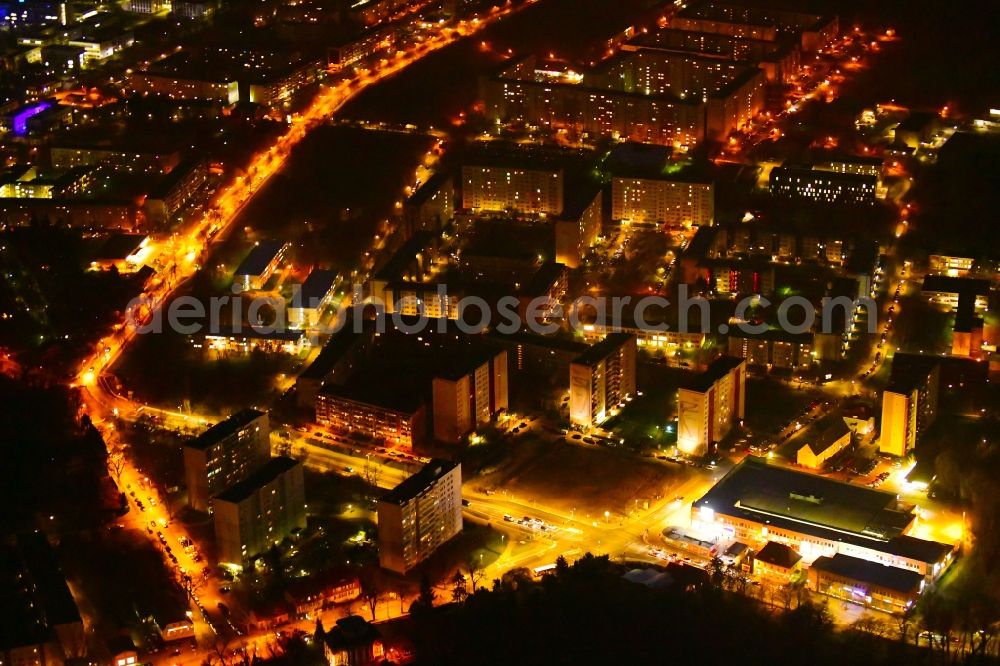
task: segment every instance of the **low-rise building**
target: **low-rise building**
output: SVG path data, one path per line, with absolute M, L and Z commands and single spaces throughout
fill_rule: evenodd
M 130 74 L 125 87 L 131 94 L 164 96 L 173 99 L 209 99 L 229 104 L 248 102 L 270 107 L 280 107 L 290 102 L 299 91 L 318 82 L 324 74 L 324 63 L 318 59 L 306 58 L 296 51 L 270 51 L 251 48 L 203 47 L 180 50 L 154 62 L 144 69 Z
M 120 635 L 108 641 L 108 648 L 111 655 L 111 662 L 112 666 L 134 666 L 139 663 L 139 656 L 133 641 L 128 635 Z
M 376 54 L 391 49 L 396 42 L 397 32 L 395 26 L 388 26 L 375 30 L 367 30 L 359 35 L 353 35 L 339 40 L 332 46 L 328 47 L 328 61 L 331 71 L 340 71 Z
M 835 16 L 827 16 L 789 9 L 778 9 L 762 4 L 745 5 L 717 0 L 709 0 L 686 6 L 670 18 L 669 25 L 677 29 L 712 33 L 773 42 L 794 39 L 804 52 L 815 52 L 836 38 L 839 31 L 839 19 Z
M 822 468 L 826 462 L 850 445 L 852 440 L 852 433 L 844 418 L 835 414 L 815 422 L 806 432 L 798 437 L 799 446 L 796 457 L 797 465 L 818 470 Z
M 188 19 L 198 19 L 210 16 L 216 10 L 218 3 L 214 0 L 171 0 L 170 6 L 172 16 Z
M 967 277 L 971 271 L 975 263 L 974 259 L 970 257 L 964 257 L 934 254 L 929 256 L 928 265 L 929 272 L 933 275 L 945 275 L 949 277 Z
M 324 310 L 332 301 L 338 281 L 338 275 L 335 271 L 316 268 L 312 270 L 306 279 L 293 293 L 292 301 L 288 311 L 289 324 L 295 328 L 308 328 L 315 327 L 319 322 Z
M 954 560 L 957 546 L 916 538 L 909 535 L 918 521 L 911 505 L 906 505 L 893 493 L 847 483 L 773 464 L 762 458 L 749 455 L 727 473 L 708 493 L 693 502 L 691 510 L 692 527 L 705 536 L 716 539 L 741 541 L 755 547 L 763 547 L 768 540 L 782 543 L 796 550 L 807 564 L 818 558 L 841 554 L 912 572 L 931 580 L 940 576 Z
M 182 611 L 153 618 L 159 628 L 160 638 L 167 644 L 188 639 L 194 639 L 195 635 L 195 629 L 193 620 L 185 615 Z
M 86 66 L 92 66 L 97 65 L 134 44 L 134 35 L 132 31 L 110 25 L 108 26 L 96 26 L 83 30 L 79 36 L 69 39 L 68 45 L 84 49 L 83 61 Z
M 329 666 L 369 666 L 382 663 L 384 655 L 384 647 L 379 629 L 359 616 L 353 615 L 337 620 L 336 625 L 324 634 L 323 639 L 324 656 Z
M 297 355 L 310 346 L 309 339 L 302 330 L 296 329 L 283 330 L 270 326 L 269 327 L 242 325 L 237 327 L 229 326 L 218 327 L 218 330 L 204 333 L 201 337 L 191 337 L 194 346 L 219 352 L 246 354 L 256 351 L 268 353 L 282 353 L 290 355 Z
M 306 527 L 305 495 L 302 464 L 288 457 L 274 457 L 249 476 L 215 496 L 211 500 L 218 561 L 242 566 Z
M 784 544 L 772 541 L 768 541 L 761 550 L 754 555 L 753 575 L 766 581 L 779 584 L 787 584 L 800 568 L 801 556 L 795 550 Z
M 947 311 L 957 311 L 962 303 L 967 300 L 973 302 L 975 311 L 981 313 L 987 309 L 990 286 L 990 281 L 983 279 L 953 277 L 946 275 L 929 275 L 924 278 L 922 286 L 922 295 L 928 302 L 940 306 Z
M 926 579 L 918 573 L 842 554 L 837 554 L 831 557 L 823 556 L 816 559 L 809 568 L 808 579 L 810 589 L 840 599 L 891 613 L 903 613 L 911 608 L 924 588 Z
M 383 568 L 404 574 L 431 555 L 442 545 L 462 531 L 462 516 L 461 491 L 461 464 L 435 458 L 419 472 L 404 481 L 379 500 L 377 509 L 378 517 L 379 561 Z
M 568 290 L 568 272 L 566 266 L 560 263 L 552 262 L 547 262 L 542 264 L 520 289 L 517 296 L 519 301 L 518 313 L 522 323 L 528 321 L 530 317 L 536 317 L 541 321 L 560 313 L 554 312 L 557 304 L 561 304 L 565 298 Z M 530 308 L 534 308 L 534 312 L 529 313 Z
M 93 169 L 86 166 L 73 167 L 54 175 L 39 175 L 37 168 L 33 166 L 20 166 L 7 171 L 0 176 L 0 197 L 5 198 L 32 199 L 67 199 L 87 194 L 94 185 Z
M 280 265 L 288 248 L 288 244 L 280 241 L 257 242 L 250 252 L 237 268 L 234 274 L 234 279 L 245 291 L 262 289 L 263 287 Z
M 334 605 L 353 601 L 361 595 L 361 586 L 358 577 L 353 574 L 333 569 L 311 577 L 294 580 L 285 587 L 284 598 L 292 607 L 297 617 L 315 616 L 318 611 Z
M 415 285 L 430 284 L 436 291 L 436 285 L 428 281 L 438 254 L 440 235 L 427 230 L 418 230 L 392 254 L 382 267 L 376 270 L 370 281 L 370 292 L 373 303 L 384 306 L 387 312 L 393 312 L 392 307 L 401 297 L 397 294 L 393 294 L 390 285 L 399 285 L 411 283 Z
M 149 242 L 149 237 L 143 234 L 129 234 L 119 233 L 112 234 L 95 254 L 91 261 L 91 268 L 97 270 L 111 270 L 112 268 L 121 274 L 134 273 L 142 267 L 148 254 Z

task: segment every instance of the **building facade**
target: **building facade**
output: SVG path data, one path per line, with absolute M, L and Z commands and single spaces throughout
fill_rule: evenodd
M 334 431 L 347 434 L 356 432 L 389 443 L 413 448 L 423 442 L 426 426 L 425 406 L 418 400 L 390 404 L 386 401 L 377 400 L 372 396 L 363 396 L 344 387 L 328 384 L 321 388 L 316 397 L 316 419 L 319 424 Z
M 904 504 L 892 493 L 847 483 L 769 463 L 763 458 L 748 456 L 731 470 L 706 494 L 691 505 L 691 525 L 698 533 L 721 542 L 737 541 L 761 548 L 766 542 L 773 541 L 789 546 L 801 555 L 805 565 L 819 558 L 841 554 L 916 573 L 930 581 L 940 576 L 954 559 L 957 546 L 911 537 L 917 519 L 912 506 Z
M 883 398 L 879 445 L 880 452 L 901 457 L 905 456 L 915 448 L 919 438 L 936 419 L 940 370 L 939 366 L 932 357 L 924 358 L 897 353 L 893 360 L 893 369 L 889 384 L 883 392 Z M 909 364 L 909 367 L 897 368 L 897 364 Z M 919 361 L 908 363 L 908 357 Z
M 808 572 L 809 589 L 843 600 L 891 613 L 903 613 L 915 604 L 926 583 L 924 577 L 918 573 L 904 570 L 841 554 L 819 557 L 813 563 Z
M 612 180 L 612 220 L 641 225 L 657 225 L 661 224 L 689 226 L 711 225 L 714 218 L 714 185 L 710 182 L 690 182 L 659 179 L 624 177 L 616 176 Z
M 246 478 L 264 464 L 270 458 L 270 428 L 267 414 L 248 408 L 213 426 L 184 447 L 184 460 L 189 506 L 198 511 L 208 511 L 211 497 Z
M 184 160 L 171 170 L 148 194 L 144 202 L 144 211 L 150 224 L 164 225 L 179 211 L 185 206 L 206 183 L 208 179 L 208 164 L 200 158 L 189 158 Z
M 456 366 L 452 372 L 435 377 L 432 381 L 433 407 L 433 431 L 435 439 L 443 442 L 456 443 L 480 425 L 491 422 L 496 414 L 508 408 L 507 351 L 501 350 L 481 357 L 475 363 Z
M 276 457 L 271 459 L 251 475 L 211 499 L 218 561 L 243 566 L 306 526 L 305 494 L 302 464 L 288 457 Z
M 518 168 L 507 166 L 491 166 L 463 165 L 462 170 L 462 207 L 467 210 L 491 212 L 513 211 L 523 214 L 536 214 L 557 215 L 562 214 L 564 177 L 562 169 Z
M 749 366 L 798 370 L 806 370 L 814 363 L 813 347 L 813 333 L 791 334 L 775 329 L 771 329 L 759 334 L 741 331 L 737 328 L 728 335 L 728 355 L 736 357 L 744 358 Z
M 404 481 L 378 501 L 377 509 L 378 519 L 379 561 L 383 568 L 405 574 L 462 530 L 461 464 L 435 458 L 419 472 Z
M 684 454 L 697 456 L 706 454 L 711 446 L 725 437 L 737 422 L 741 422 L 745 415 L 746 363 L 742 358 L 724 356 L 712 362 L 708 368 L 681 387 L 678 392 L 678 447 Z
M 242 286 L 243 291 L 258 290 L 262 288 L 278 268 L 284 257 L 289 244 L 279 241 L 258 241 L 234 272 L 234 281 Z
M 595 344 L 570 364 L 570 420 L 573 426 L 585 429 L 601 423 L 614 413 L 636 393 L 636 364 L 637 344 L 635 335 L 623 332 L 609 333 L 602 341 Z
M 773 167 L 770 173 L 769 190 L 773 195 L 795 199 L 807 199 L 823 203 L 838 204 L 874 204 L 876 200 L 878 178 L 874 176 L 791 166 Z

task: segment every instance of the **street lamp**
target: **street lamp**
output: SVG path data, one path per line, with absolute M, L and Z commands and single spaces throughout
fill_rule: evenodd
M 610 512 L 606 510 L 604 513 L 604 516 L 607 524 L 609 522 Z

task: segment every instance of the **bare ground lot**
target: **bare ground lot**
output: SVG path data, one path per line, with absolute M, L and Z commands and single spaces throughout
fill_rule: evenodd
M 516 497 L 541 502 L 565 512 L 573 510 L 581 514 L 608 511 L 621 513 L 631 509 L 634 499 L 651 499 L 668 494 L 681 480 L 679 473 L 661 465 L 627 454 L 596 447 L 532 439 L 518 442 L 510 460 L 498 470 L 480 477 L 474 483 L 485 488 L 495 488 L 498 493 L 504 490 Z

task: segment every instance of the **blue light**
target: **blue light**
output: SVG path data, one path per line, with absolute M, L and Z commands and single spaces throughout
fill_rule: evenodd
M 27 120 L 32 117 L 41 113 L 51 107 L 52 103 L 47 101 L 43 101 L 25 107 L 19 112 L 13 116 L 13 130 L 15 135 L 22 136 L 27 134 Z

